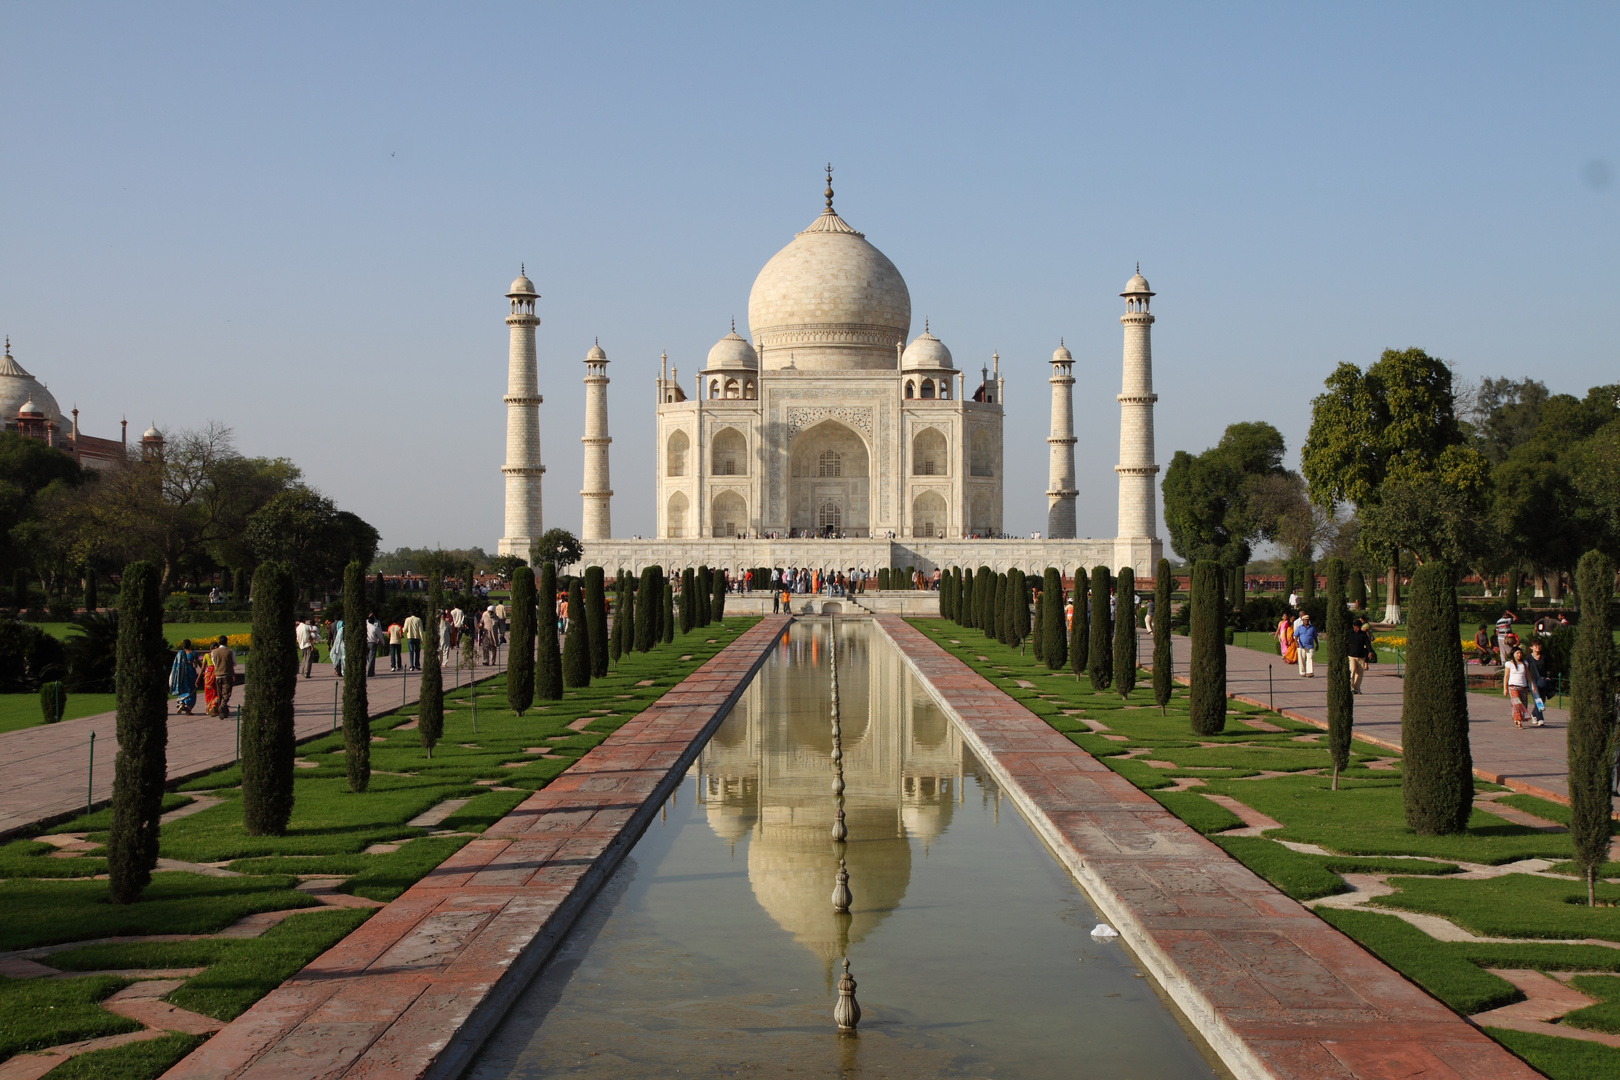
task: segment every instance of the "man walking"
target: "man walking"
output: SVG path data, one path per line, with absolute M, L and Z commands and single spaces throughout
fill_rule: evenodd
M 408 649 L 408 658 L 409 670 L 415 671 L 420 669 L 420 652 L 424 627 L 421 618 L 413 612 L 406 619 L 403 625 L 402 630 Z
M 214 669 L 217 700 L 213 714 L 221 718 L 228 718 L 235 677 L 235 654 L 228 646 L 226 635 L 220 635 L 217 640 L 217 645 L 209 654 Z
M 1314 678 L 1314 652 L 1317 642 L 1317 632 L 1311 621 L 1309 613 L 1301 615 L 1296 633 L 1296 643 L 1298 655 L 1298 670 L 1301 677 Z
M 404 666 L 402 657 L 403 627 L 397 622 L 391 622 L 386 631 L 386 635 L 389 651 L 389 671 L 402 671 Z
M 368 615 L 365 627 L 366 657 L 366 676 L 370 678 L 376 675 L 376 658 L 385 639 L 383 630 L 374 612 Z
M 1526 659 L 1527 673 L 1527 682 L 1530 689 L 1531 726 L 1544 726 L 1544 707 L 1545 697 L 1550 695 L 1551 685 L 1546 673 L 1546 662 L 1543 658 L 1543 647 L 1540 639 L 1534 639 L 1530 647 L 1531 655 Z
M 306 616 L 298 621 L 295 632 L 296 645 L 299 652 L 299 665 L 305 679 L 312 678 L 313 665 L 315 660 L 317 631 L 311 619 Z
M 1353 694 L 1361 694 L 1361 684 L 1367 668 L 1367 661 L 1371 647 L 1370 637 L 1364 628 L 1363 620 L 1359 617 L 1354 619 L 1347 641 L 1347 650 L 1349 661 L 1351 690 Z

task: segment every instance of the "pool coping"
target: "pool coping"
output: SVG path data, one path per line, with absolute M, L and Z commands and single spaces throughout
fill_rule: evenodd
M 880 616 L 873 620 L 1025 817 L 1223 1062 L 1240 1079 L 1302 1080 L 1336 1076 L 1372 1080 L 1489 1076 L 1502 1080 L 1534 1080 L 1540 1075 L 1474 1026 L 1259 877 L 900 617 Z
M 730 711 L 793 618 L 767 615 L 540 790 L 165 1073 L 164 1080 L 310 1080 L 348 1076 L 452 1080 L 463 1071 L 681 781 L 709 736 Z

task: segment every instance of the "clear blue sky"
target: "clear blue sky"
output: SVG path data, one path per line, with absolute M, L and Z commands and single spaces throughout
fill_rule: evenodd
M 610 357 L 615 533 L 652 531 L 651 384 L 662 348 L 687 378 L 745 304 L 755 272 L 820 210 L 821 164 L 834 162 L 839 211 L 893 259 L 909 282 L 917 331 L 924 317 L 969 370 L 999 350 L 1008 381 L 1006 524 L 1015 533 L 1044 528 L 1048 357 L 1062 335 L 1076 355 L 1081 535 L 1113 535 L 1121 341 L 1118 294 L 1137 259 L 1155 288 L 1158 460 L 1210 445 L 1233 420 L 1270 420 L 1296 453 L 1322 380 L 1339 361 L 1371 362 L 1384 347 L 1423 346 L 1469 376 L 1530 374 L 1571 393 L 1616 378 L 1620 202 L 1620 8 L 1613 5 L 760 5 L 146 5 L 0 4 L 0 331 L 92 435 L 115 436 L 120 415 L 170 428 L 224 420 L 248 453 L 293 457 L 313 483 L 381 528 L 385 544 L 493 545 L 501 530 L 506 286 L 524 261 L 540 292 L 546 524 L 579 528 L 583 355 L 598 334 Z

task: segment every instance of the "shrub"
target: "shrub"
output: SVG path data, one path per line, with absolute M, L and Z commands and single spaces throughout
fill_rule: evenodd
M 1155 703 L 1159 705 L 1163 714 L 1172 695 L 1173 657 L 1170 635 L 1172 584 L 1170 564 L 1167 559 L 1161 558 L 1155 570 L 1154 608 L 1155 614 L 1153 632 L 1154 647 L 1153 660 L 1153 682 Z
M 157 860 L 162 800 L 166 776 L 167 705 L 167 649 L 162 637 L 162 614 L 156 566 L 139 560 L 125 566 L 121 576 L 116 725 L 118 748 L 115 760 L 111 823 L 107 844 L 109 881 L 112 903 L 125 904 L 135 902 L 149 882 Z
M 22 693 L 36 690 L 44 681 L 61 677 L 69 669 L 63 643 L 36 626 L 8 619 L 0 619 L 0 693 Z M 69 689 L 78 691 L 78 687 L 69 674 Z M 116 635 L 111 640 L 116 648 Z M 116 622 L 109 625 L 116 631 Z
M 1589 904 L 1596 904 L 1594 892 L 1599 868 L 1607 861 L 1611 835 L 1610 748 L 1614 727 L 1613 644 L 1609 622 L 1609 602 L 1613 592 L 1614 571 L 1608 558 L 1596 550 L 1581 557 L 1576 574 L 1580 614 L 1571 666 L 1571 696 L 1567 737 L 1570 799 L 1570 830 L 1576 862 L 1587 882 Z
M 641 573 L 637 591 L 639 601 L 634 618 L 634 650 L 643 653 L 650 651 L 656 635 L 655 623 L 657 606 L 654 600 L 662 600 L 656 588 L 656 579 L 652 566 L 647 566 Z
M 1353 697 L 1351 692 L 1348 653 L 1348 638 L 1350 631 L 1350 619 L 1345 597 L 1345 566 L 1342 559 L 1332 557 L 1325 565 L 1326 605 L 1323 642 L 1327 672 L 1328 746 L 1333 768 L 1333 786 L 1336 791 L 1338 775 L 1348 765 L 1353 723 Z
M 1115 685 L 1121 697 L 1128 697 L 1135 686 L 1137 666 L 1137 641 L 1135 617 L 1135 595 L 1134 568 L 1122 567 L 1118 575 L 1116 588 L 1117 608 L 1114 630 L 1112 665 Z
M 562 699 L 564 693 L 561 658 L 558 649 L 558 629 L 556 620 L 557 578 L 555 563 L 547 561 L 542 566 L 538 588 L 535 620 L 537 649 L 536 672 L 536 696 L 541 700 L 553 701 Z
M 1431 561 L 1418 567 L 1412 576 L 1407 613 L 1408 627 L 1402 722 L 1403 763 L 1402 784 L 1406 823 L 1419 835 L 1446 835 L 1464 831 L 1474 795 L 1469 737 L 1466 685 L 1459 635 L 1454 569 L 1442 562 Z
M 1221 567 L 1211 560 L 1201 560 L 1194 565 L 1190 593 L 1190 715 L 1192 731 L 1205 735 L 1217 734 L 1224 730 L 1226 710 L 1226 655 L 1222 638 L 1224 602 L 1222 595 L 1223 577 Z
M 1109 599 L 1110 572 L 1108 567 L 1099 565 L 1093 568 L 1091 580 L 1091 609 L 1087 671 L 1093 690 L 1108 689 L 1112 681 L 1112 621 L 1110 616 Z
M 59 722 L 63 719 L 68 695 L 61 680 L 41 683 L 39 695 L 44 723 L 50 724 Z
M 244 827 L 249 835 L 284 835 L 294 805 L 294 696 L 298 675 L 298 656 L 294 634 L 294 584 L 288 568 L 278 561 L 260 564 L 253 579 L 253 646 L 247 656 L 240 757 Z
M 681 571 L 680 631 L 683 635 L 690 632 L 695 625 L 695 616 L 697 607 L 695 593 L 696 588 L 694 571 L 690 566 Z
M 365 618 L 367 601 L 363 568 L 358 561 L 352 561 L 346 569 L 344 577 L 344 648 L 342 717 L 347 775 L 351 792 L 364 792 L 369 785 L 370 730 L 366 670 Z
M 565 687 L 585 687 L 591 684 L 591 667 L 588 623 L 584 613 L 584 599 L 580 582 L 577 578 L 569 586 L 568 597 L 569 626 L 565 637 L 562 658 L 562 676 Z
M 714 621 L 724 620 L 724 609 L 727 595 L 728 581 L 727 571 L 722 567 L 713 571 L 713 593 L 711 605 L 711 614 Z

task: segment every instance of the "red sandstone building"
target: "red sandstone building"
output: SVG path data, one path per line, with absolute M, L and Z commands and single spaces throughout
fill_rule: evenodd
M 6 430 L 39 440 L 72 456 L 84 468 L 107 469 L 128 460 L 127 421 L 121 421 L 123 430 L 119 441 L 83 435 L 79 428 L 77 407 L 71 411 L 72 422 L 65 424 L 57 402 L 47 387 L 19 365 L 10 352 L 10 343 L 7 337 L 4 355 L 0 357 L 0 418 Z M 155 442 L 160 445 L 162 436 L 154 429 L 148 430 L 142 441 L 143 445 Z

